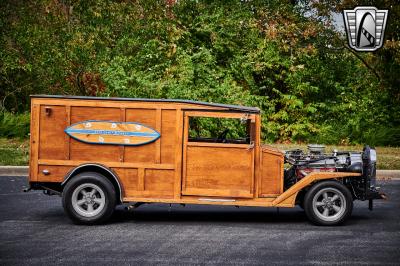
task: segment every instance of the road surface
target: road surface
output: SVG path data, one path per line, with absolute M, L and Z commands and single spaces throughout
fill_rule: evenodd
M 93 264 L 108 265 L 147 265 L 151 264 L 196 265 L 210 264 L 225 265 L 229 264 L 240 265 L 278 264 L 291 265 L 314 264 L 345 264 L 349 265 L 362 264 L 400 265 L 400 181 L 387 181 L 380 184 L 389 197 L 389 201 L 375 201 L 375 209 L 371 213 L 367 208 L 367 202 L 356 202 L 352 217 L 344 226 L 324 227 L 311 225 L 300 208 L 277 210 L 273 208 L 268 209 L 247 207 L 189 206 L 153 204 L 141 206 L 132 213 L 118 208 L 109 224 L 98 226 L 80 226 L 72 224 L 63 211 L 60 197 L 56 196 L 49 197 L 38 191 L 23 193 L 22 189 L 28 185 L 25 177 L 0 177 L 0 265 L 49 265 L 53 264 L 74 265 Z

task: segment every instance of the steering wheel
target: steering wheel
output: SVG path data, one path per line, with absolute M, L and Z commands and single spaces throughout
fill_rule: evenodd
M 217 143 L 225 143 L 227 139 L 226 138 L 229 131 L 229 129 L 226 129 L 218 135 L 217 139 Z

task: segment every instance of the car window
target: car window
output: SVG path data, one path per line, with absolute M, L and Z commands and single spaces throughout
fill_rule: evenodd
M 190 116 L 189 119 L 189 142 L 202 142 L 225 143 L 248 144 L 254 139 L 251 139 L 252 133 L 252 127 L 254 130 L 254 123 L 251 123 L 251 119 L 229 118 L 201 117 Z

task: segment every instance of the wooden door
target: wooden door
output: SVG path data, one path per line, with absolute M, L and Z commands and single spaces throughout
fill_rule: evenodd
M 230 197 L 252 198 L 254 194 L 254 138 L 255 134 L 250 131 L 255 131 L 255 116 L 251 114 L 236 113 L 210 112 L 185 112 L 184 119 L 183 171 L 182 188 L 182 195 Z M 206 118 L 236 120 L 247 123 L 246 128 L 247 137 L 239 139 L 197 138 L 191 138 L 189 132 L 191 118 Z

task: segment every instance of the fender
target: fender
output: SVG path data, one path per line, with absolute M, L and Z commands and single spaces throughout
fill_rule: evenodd
M 69 179 L 73 177 L 75 174 L 76 173 L 83 168 L 90 167 L 95 168 L 99 168 L 108 173 L 112 178 L 115 182 L 117 184 L 120 197 L 120 201 L 122 204 L 123 200 L 123 196 L 122 198 L 123 193 L 122 189 L 121 184 L 117 175 L 114 171 L 107 167 L 103 165 L 95 163 L 87 163 L 78 166 L 72 170 L 65 176 L 64 180 L 61 184 L 61 186 L 63 186 L 67 183 Z
M 284 207 L 293 207 L 295 204 L 295 200 L 298 193 L 304 188 L 315 181 L 340 178 L 352 176 L 361 176 L 361 173 L 339 172 L 312 172 L 295 184 L 282 194 L 279 196 L 272 202 L 273 206 Z

